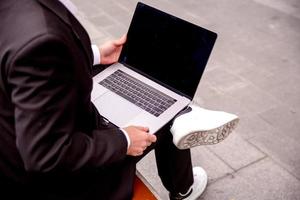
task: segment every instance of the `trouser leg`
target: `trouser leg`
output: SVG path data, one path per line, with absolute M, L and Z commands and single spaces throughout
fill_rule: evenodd
M 173 139 L 172 135 L 169 130 L 169 126 L 165 126 L 158 134 L 158 141 L 155 148 L 155 153 L 158 170 L 159 175 L 165 188 L 171 193 L 179 193 L 177 192 L 185 193 L 190 187 L 193 183 L 193 174 L 192 167 L 191 154 L 189 149 L 183 150 L 178 149 L 173 143 L 172 139 Z
M 131 169 L 135 169 L 135 164 L 145 156 L 149 152 L 154 149 L 155 153 L 158 171 L 160 177 L 163 184 L 167 190 L 171 193 L 185 193 L 190 187 L 193 183 L 193 174 L 192 167 L 191 154 L 189 149 L 183 150 L 178 149 L 173 143 L 172 139 L 173 139 L 172 135 L 169 130 L 170 125 L 166 125 L 156 134 L 157 138 L 157 142 L 152 144 L 151 146 L 146 149 L 143 155 L 136 157 L 128 156 L 125 160 L 123 164 L 127 163 L 126 165 Z M 127 179 L 129 185 L 133 184 L 133 179 L 129 180 Z M 131 174 L 132 178 L 135 174 Z

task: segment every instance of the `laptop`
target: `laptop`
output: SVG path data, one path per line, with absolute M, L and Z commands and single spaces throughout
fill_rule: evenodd
M 189 105 L 194 96 L 217 37 L 216 33 L 186 21 L 138 1 L 127 35 L 127 40 L 122 49 L 118 62 L 108 67 L 93 77 L 93 87 L 91 99 L 101 115 L 114 124 L 119 127 L 125 127 L 131 125 L 135 125 L 149 127 L 150 133 L 155 133 L 172 119 L 177 114 Z

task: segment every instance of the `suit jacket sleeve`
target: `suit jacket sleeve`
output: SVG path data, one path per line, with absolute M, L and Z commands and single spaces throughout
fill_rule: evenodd
M 15 107 L 15 118 L 16 140 L 17 147 L 24 162 L 25 168 L 30 171 L 43 171 L 64 170 L 71 171 L 86 167 L 94 167 L 105 166 L 124 159 L 126 155 L 127 146 L 125 136 L 117 129 L 96 129 L 88 133 L 78 131 L 76 123 L 80 123 L 76 117 L 81 98 L 78 93 L 78 86 L 76 80 L 75 70 L 72 61 L 73 56 L 70 52 L 70 45 L 59 36 L 46 33 L 48 34 L 42 34 L 33 39 L 14 55 L 9 67 L 8 78 L 8 82 L 11 88 L 11 97 Z

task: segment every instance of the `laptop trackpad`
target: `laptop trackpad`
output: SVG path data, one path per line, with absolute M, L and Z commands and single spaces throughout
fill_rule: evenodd
M 143 110 L 128 101 L 112 92 L 107 92 L 95 100 L 94 99 L 94 103 L 100 114 L 116 125 L 120 127 L 124 127 L 125 125 L 142 111 Z

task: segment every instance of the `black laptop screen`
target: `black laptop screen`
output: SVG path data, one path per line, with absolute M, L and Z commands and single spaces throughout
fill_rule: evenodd
M 188 97 L 193 98 L 201 77 L 203 73 L 217 36 L 215 33 L 190 23 L 146 5 L 142 3 L 138 3 L 137 7 L 130 25 L 127 36 L 127 41 L 122 50 L 119 62 L 123 63 L 130 67 L 151 77 L 155 80 L 174 90 L 179 91 Z

